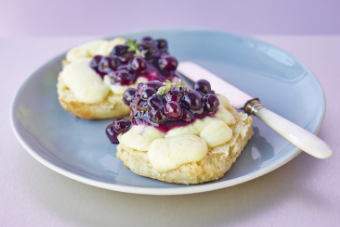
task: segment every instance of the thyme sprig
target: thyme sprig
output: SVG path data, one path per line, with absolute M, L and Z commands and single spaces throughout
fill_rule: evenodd
M 135 52 L 134 56 L 140 56 L 144 58 L 146 53 L 149 51 L 147 50 L 140 51 L 138 47 L 139 47 L 139 45 L 136 40 L 128 39 L 128 40 L 126 44 L 126 45 L 128 48 L 127 52 Z

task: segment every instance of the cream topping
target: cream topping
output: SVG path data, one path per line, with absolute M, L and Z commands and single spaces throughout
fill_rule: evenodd
M 82 58 L 86 58 L 95 56 L 96 55 L 101 55 L 105 56 L 109 54 L 116 45 L 121 45 L 125 44 L 126 40 L 120 37 L 119 37 L 110 41 L 104 40 L 98 40 L 86 43 L 73 48 L 66 54 L 66 61 L 70 63 Z
M 161 138 L 154 140 L 151 144 L 149 148 L 148 155 L 150 161 L 154 168 L 159 172 L 165 172 L 177 168 L 183 164 L 195 161 L 199 161 L 206 155 L 208 151 L 208 147 L 203 139 L 197 136 L 193 135 L 180 135 L 182 136 L 177 136 L 165 138 Z
M 74 94 L 80 102 L 89 103 L 89 104 L 94 103 L 100 102 L 105 99 L 109 92 L 109 89 L 98 75 L 90 66 L 91 58 L 83 58 L 77 60 L 72 63 L 65 66 L 63 70 L 60 74 L 62 80 L 65 84 Z
M 153 127 L 150 127 L 142 125 L 137 125 L 139 126 L 134 126 L 128 131 L 122 135 L 121 135 L 120 139 L 120 143 L 125 146 L 139 151 L 148 151 L 148 150 L 150 146 L 153 141 L 159 138 L 163 138 L 164 137 L 164 133 L 158 130 Z
M 138 77 L 135 84 L 132 84 L 127 86 L 123 86 L 116 84 L 112 84 L 111 82 L 111 78 L 107 75 L 105 75 L 104 78 L 104 82 L 110 89 L 113 93 L 119 95 L 123 95 L 126 89 L 127 90 L 129 88 L 133 88 L 137 89 L 138 82 L 139 83 L 146 83 L 148 80 L 146 78 L 142 77 Z
M 226 123 L 219 119 L 214 117 L 207 117 L 203 119 L 203 121 L 205 125 L 204 129 L 200 132 L 200 137 L 204 139 L 210 148 L 211 147 L 216 147 L 225 143 L 231 139 L 232 137 L 232 131 L 228 125 Z
M 218 94 L 216 94 L 218 98 L 221 105 L 222 106 L 226 108 L 228 110 L 232 110 L 232 108 L 230 102 L 226 97 L 226 96 Z

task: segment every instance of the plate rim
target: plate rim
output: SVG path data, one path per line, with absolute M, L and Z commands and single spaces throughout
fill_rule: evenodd
M 293 159 L 302 152 L 299 148 L 290 145 L 293 152 L 291 155 L 286 155 L 281 158 L 286 158 L 282 162 L 270 165 L 265 170 L 253 172 L 250 176 L 246 175 L 242 176 L 226 181 L 221 182 L 215 181 L 211 183 L 192 185 L 187 185 L 187 187 L 171 188 L 160 188 L 148 187 L 130 186 L 118 185 L 110 183 L 107 183 L 81 176 L 59 167 L 41 156 L 20 136 L 19 131 L 15 123 L 15 111 L 14 107 L 18 100 L 18 95 L 19 93 L 25 85 L 39 70 L 52 61 L 68 53 L 65 51 L 55 56 L 41 65 L 28 76 L 17 89 L 12 100 L 10 108 L 10 124 L 15 136 L 21 145 L 32 157 L 45 166 L 54 171 L 64 176 L 82 183 L 104 189 L 127 193 L 146 195 L 177 195 L 192 194 L 206 192 L 234 186 L 254 179 L 264 175 L 282 166 Z M 322 114 L 322 118 L 319 125 L 313 133 L 317 135 L 323 125 L 326 109 L 326 102 L 324 90 L 316 76 L 300 61 L 295 57 L 278 47 L 253 37 L 240 34 L 227 32 L 219 30 L 194 28 L 165 28 L 161 29 L 149 29 L 129 31 L 98 38 L 96 39 L 108 39 L 116 36 L 142 32 L 163 31 L 188 31 L 192 32 L 197 31 L 218 33 L 226 35 L 230 35 L 254 40 L 257 42 L 265 43 L 271 47 L 279 49 L 293 58 L 306 70 L 310 73 L 320 87 L 322 92 L 323 107 Z

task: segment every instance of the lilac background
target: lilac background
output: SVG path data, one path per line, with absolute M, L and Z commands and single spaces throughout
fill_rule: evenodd
M 338 102 L 340 77 L 339 61 L 340 57 L 340 0 L 241 0 L 229 1 L 193 0 L 146 1 L 119 0 L 88 1 L 72 0 L 0 0 L 0 61 L 5 66 L 0 68 L 0 84 L 4 85 L 1 90 L 0 101 L 1 138 L 0 149 L 0 226 L 137 226 L 240 226 L 245 227 L 266 226 L 340 226 L 340 190 L 339 118 L 340 106 L 332 104 Z M 299 59 L 314 72 L 324 89 L 327 102 L 327 108 L 324 123 L 318 136 L 334 148 L 334 156 L 325 160 L 318 160 L 303 153 L 282 167 L 259 178 L 233 187 L 205 193 L 183 196 L 170 196 L 162 197 L 125 194 L 101 189 L 82 184 L 55 173 L 32 158 L 19 143 L 11 131 L 8 114 L 13 96 L 20 85 L 30 74 L 49 59 L 77 44 L 102 36 L 111 35 L 130 30 L 168 27 L 202 27 L 252 35 L 257 34 L 267 34 L 254 37 L 280 47 Z M 24 61 L 11 61 L 19 56 L 26 56 Z M 27 38 L 21 36 L 52 36 Z
M 48 36 L 93 35 L 97 36 L 110 35 L 125 31 L 152 28 L 183 27 L 202 27 L 246 34 L 340 34 L 340 0 L 242 0 L 237 1 L 225 0 L 214 1 L 208 0 L 170 0 L 166 1 L 152 0 L 95 0 L 58 0 L 54 1 L 48 0 L 0 0 L 0 36 Z

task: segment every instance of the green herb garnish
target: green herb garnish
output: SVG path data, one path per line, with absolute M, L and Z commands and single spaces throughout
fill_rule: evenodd
M 134 56 L 138 56 L 145 57 L 145 54 L 149 51 L 147 50 L 140 51 L 138 47 L 139 47 L 139 45 L 136 40 L 127 39 L 129 40 L 127 41 L 126 45 L 128 48 L 127 52 L 135 52 Z
M 166 93 L 165 88 L 166 87 L 160 87 L 157 92 L 157 94 L 161 96 L 161 97 L 165 96 Z
M 161 96 L 162 97 L 166 95 L 166 93 L 170 92 L 172 87 L 174 86 L 172 85 L 176 85 L 173 83 L 172 83 L 168 80 L 167 79 L 164 83 L 164 86 L 160 87 L 157 92 L 157 94 Z M 180 82 L 176 83 L 177 86 L 185 86 L 185 84 L 183 82 L 179 81 Z
M 179 87 L 185 87 L 185 83 L 181 82 L 183 81 L 179 81 L 175 84 Z
M 149 50 L 138 51 L 140 50 L 136 51 L 137 52 L 133 55 L 137 57 L 139 56 L 144 57 L 145 57 L 145 55 L 148 51 Z

